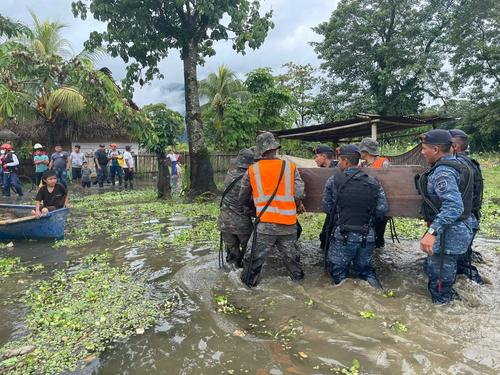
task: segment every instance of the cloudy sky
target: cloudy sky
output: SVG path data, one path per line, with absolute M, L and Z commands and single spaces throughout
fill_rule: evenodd
M 248 50 L 246 55 L 240 55 L 233 51 L 230 43 L 222 42 L 216 45 L 216 55 L 208 60 L 204 66 L 200 67 L 198 72 L 200 80 L 215 71 L 220 64 L 225 64 L 242 78 L 246 72 L 259 67 L 271 67 L 275 73 L 279 73 L 283 64 L 289 61 L 302 64 L 310 63 L 315 67 L 320 63 L 308 42 L 318 40 L 318 36 L 310 29 L 321 22 L 326 21 L 337 4 L 338 0 L 262 0 L 262 11 L 273 9 L 275 28 L 271 31 L 262 47 L 256 51 Z M 102 31 L 106 26 L 89 16 L 85 22 L 74 18 L 71 11 L 71 0 L 0 0 L 0 13 L 28 25 L 33 24 L 28 10 L 34 11 L 40 20 L 48 19 L 68 25 L 63 34 L 71 43 L 75 52 L 79 52 L 92 30 Z M 162 80 L 157 80 L 135 91 L 134 100 L 140 105 L 162 102 L 174 109 L 184 113 L 182 64 L 177 51 L 172 50 L 169 56 L 161 65 L 161 70 L 166 78 Z M 105 58 L 97 65 L 110 67 L 115 78 L 119 80 L 125 76 L 125 63 L 120 59 Z

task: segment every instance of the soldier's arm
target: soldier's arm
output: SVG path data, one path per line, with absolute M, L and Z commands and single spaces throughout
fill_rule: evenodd
M 464 210 L 464 206 L 457 182 L 457 174 L 454 170 L 441 168 L 435 171 L 436 175 L 434 181 L 434 189 L 436 194 L 442 202 L 441 208 L 435 218 L 430 227 L 434 229 L 438 233 L 440 233 L 445 225 L 448 225 L 453 223 L 460 217 Z
M 379 185 L 379 189 L 377 197 L 377 204 L 375 210 L 375 217 L 381 219 L 385 217 L 388 211 L 388 203 L 386 197 L 385 192 L 382 186 L 383 185 Z
M 251 207 L 253 202 L 252 197 L 252 190 L 249 178 L 248 171 L 246 171 L 241 181 L 241 184 L 238 198 L 241 204 L 245 207 Z
M 324 190 L 322 203 L 323 205 L 323 211 L 328 214 L 332 212 L 331 211 L 337 199 L 337 193 L 335 188 L 335 184 L 334 175 L 327 180 L 327 181 L 325 185 L 325 189 Z
M 297 169 L 295 169 L 294 178 L 294 197 L 296 201 L 303 199 L 305 196 L 305 185 L 302 179 L 301 178 L 299 173 Z

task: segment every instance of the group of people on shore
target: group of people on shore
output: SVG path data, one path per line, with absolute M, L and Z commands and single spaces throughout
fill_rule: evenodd
M 241 150 L 236 159 L 234 167 L 227 173 L 218 224 L 224 244 L 227 262 L 242 270 L 241 281 L 249 287 L 255 287 L 260 281 L 262 268 L 270 251 L 275 246 L 292 280 L 300 280 L 305 277 L 300 262 L 300 251 L 296 244 L 302 230 L 296 216 L 303 212 L 304 184 L 294 163 L 278 158 L 279 143 L 270 132 L 258 135 L 255 148 Z M 447 303 L 460 297 L 453 287 L 459 272 L 482 285 L 482 280 L 472 261 L 472 242 L 479 225 L 483 186 L 479 164 L 467 155 L 468 136 L 459 129 L 450 130 L 436 129 L 421 135 L 422 154 L 430 165 L 430 169 L 418 178 L 418 190 L 423 200 L 422 215 L 429 228 L 420 241 L 420 248 L 427 256 L 423 267 L 428 279 L 428 289 L 434 303 Z M 373 265 L 374 248 L 384 246 L 383 235 L 387 221 L 388 204 L 383 187 L 377 179 L 365 173 L 362 168 L 389 168 L 389 159 L 380 156 L 378 142 L 366 137 L 360 144 L 349 144 L 335 149 L 326 145 L 316 146 L 314 158 L 318 166 L 338 169 L 325 183 L 323 198 L 323 211 L 327 214 L 321 235 L 321 247 L 325 253 L 325 266 L 334 283 L 340 284 L 349 277 L 352 268 L 357 276 L 376 288 L 382 288 Z

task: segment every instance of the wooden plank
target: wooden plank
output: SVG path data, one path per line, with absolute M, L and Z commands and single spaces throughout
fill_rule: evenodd
M 416 190 L 414 180 L 415 175 L 422 172 L 424 168 L 416 166 L 402 167 L 392 167 L 385 169 L 376 169 L 366 168 L 362 170 L 368 174 L 377 177 L 383 186 L 385 191 L 389 206 L 389 211 L 388 216 L 418 218 L 420 217 L 421 198 Z M 303 202 L 305 207 L 308 212 L 322 212 L 322 200 L 324 187 L 328 178 L 340 171 L 338 169 L 326 168 L 299 168 L 299 172 L 305 183 L 305 189 L 306 197 Z

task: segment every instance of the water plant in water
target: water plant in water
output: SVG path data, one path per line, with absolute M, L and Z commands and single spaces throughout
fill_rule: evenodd
M 38 272 L 44 269 L 44 267 L 42 264 L 38 264 L 26 266 L 21 266 L 21 261 L 19 257 L 9 257 L 7 258 L 0 258 L 0 277 L 5 277 L 9 276 L 13 274 L 21 273 L 34 272 Z
M 41 281 L 27 292 L 26 303 L 31 310 L 26 317 L 26 326 L 30 331 L 28 335 L 18 340 L 10 342 L 0 349 L 0 373 L 25 374 L 35 373 L 52 374 L 68 371 L 73 371 L 84 364 L 84 359 L 95 358 L 98 354 L 118 341 L 152 326 L 156 320 L 169 312 L 172 307 L 172 303 L 154 301 L 148 297 L 144 283 L 128 276 L 126 268 L 111 267 L 109 253 L 87 257 L 79 264 L 68 271 L 58 271 L 48 280 Z

